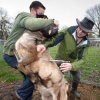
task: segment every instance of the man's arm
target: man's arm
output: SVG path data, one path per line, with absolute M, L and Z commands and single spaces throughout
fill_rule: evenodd
M 84 53 L 83 51 L 82 57 L 79 61 L 77 57 L 76 61 L 75 59 L 74 62 L 70 63 L 67 63 L 63 64 L 65 63 L 61 64 L 60 68 L 61 67 L 62 68 L 63 67 L 62 71 L 63 69 L 64 73 L 66 71 L 70 71 L 71 70 L 75 71 L 83 67 L 85 63 L 88 63 L 86 59 L 88 53 L 89 54 L 91 52 L 88 52 L 89 47 L 85 47 L 87 48 L 84 48 Z
M 57 45 L 58 44 L 62 41 L 63 41 L 64 38 L 67 31 L 66 27 L 65 29 L 62 30 L 58 32 L 58 33 L 55 38 L 54 36 L 51 41 L 46 42 L 45 47 L 46 45 L 46 48 L 52 47 Z
M 27 17 L 23 18 L 20 22 L 20 24 L 21 26 L 26 28 L 27 29 L 32 30 L 30 31 L 35 31 L 43 28 L 49 25 L 54 23 L 54 20 L 52 19 L 46 19 L 38 18 L 30 17 Z

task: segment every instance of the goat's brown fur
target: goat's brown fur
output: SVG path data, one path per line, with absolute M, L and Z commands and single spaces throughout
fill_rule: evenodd
M 41 40 L 42 39 L 44 40 L 45 38 L 43 37 L 41 38 L 37 36 L 35 36 L 36 34 L 31 34 L 27 32 L 23 34 L 20 39 L 16 42 L 15 47 L 15 54 L 19 63 L 18 65 L 18 69 L 27 75 L 28 75 L 32 76 L 30 77 L 32 82 L 34 83 L 36 81 L 33 79 L 39 79 L 39 83 L 38 81 L 37 86 L 42 98 L 42 100 L 67 100 L 67 96 L 68 84 L 66 84 L 66 80 L 64 79 L 63 75 L 59 69 L 59 68 L 56 63 L 48 61 L 51 59 L 52 59 L 52 58 L 49 53 L 47 49 L 44 53 L 40 54 L 37 52 L 36 47 L 36 45 L 39 43 L 36 43 L 35 39 L 37 38 Z M 41 34 L 42 33 L 37 33 L 37 34 Z

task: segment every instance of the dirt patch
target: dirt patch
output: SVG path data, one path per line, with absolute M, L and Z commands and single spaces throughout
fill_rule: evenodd
M 79 91 L 81 95 L 81 99 L 80 100 L 100 100 L 100 87 L 97 87 L 97 86 L 84 83 L 80 83 L 78 88 L 78 92 Z M 21 82 L 19 81 L 11 83 L 0 83 L 0 100 L 12 100 L 11 96 L 11 92 L 13 92 L 20 86 Z M 68 96 L 68 100 L 78 100 L 80 99 L 78 99 L 74 96 L 73 95 L 70 91 L 69 89 Z M 36 100 L 35 98 L 34 100 Z
M 9 83 L 3 82 L 5 83 L 0 83 L 0 100 L 12 100 L 11 96 L 11 92 L 13 92 L 20 86 L 21 82 L 19 81 L 11 83 Z
M 81 95 L 81 99 L 80 100 L 100 100 L 100 87 L 98 87 L 94 85 L 84 83 L 80 83 L 78 87 L 78 90 Z M 68 98 L 70 98 L 67 100 L 78 100 L 80 99 L 78 99 L 74 96 L 73 95 L 69 90 L 68 94 Z

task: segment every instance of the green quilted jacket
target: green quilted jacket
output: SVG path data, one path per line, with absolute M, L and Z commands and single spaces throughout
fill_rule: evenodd
M 86 59 L 87 59 L 87 55 L 91 55 L 89 51 L 92 49 L 96 49 L 94 48 L 89 46 L 89 41 L 87 37 L 84 37 L 83 41 L 79 44 L 77 45 L 73 34 L 74 34 L 77 28 L 77 26 L 72 27 L 74 26 L 70 27 L 70 29 L 68 28 L 67 30 L 66 28 L 60 31 L 59 32 L 59 36 L 55 38 L 52 42 L 53 43 L 51 43 L 47 45 L 48 49 L 50 47 L 52 47 L 58 44 L 58 51 L 57 51 L 55 59 L 60 60 L 70 61 L 72 65 L 73 69 L 72 67 L 72 70 L 75 71 L 83 67 L 85 63 L 88 63 Z
M 30 13 L 22 12 L 23 13 L 18 14 L 16 18 L 15 17 L 15 22 L 14 22 L 12 30 L 9 36 L 4 44 L 4 45 L 3 53 L 10 55 L 14 55 L 13 51 L 15 43 L 26 29 L 34 31 L 40 29 L 41 29 L 55 22 L 53 22 L 53 19 L 45 19 L 37 18 L 33 17 Z

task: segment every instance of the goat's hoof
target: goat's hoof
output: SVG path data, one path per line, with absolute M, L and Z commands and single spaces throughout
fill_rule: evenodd
M 36 81 L 35 79 L 33 83 L 36 84 L 38 83 L 38 79 L 36 79 Z

